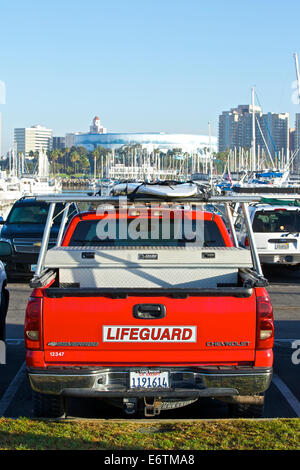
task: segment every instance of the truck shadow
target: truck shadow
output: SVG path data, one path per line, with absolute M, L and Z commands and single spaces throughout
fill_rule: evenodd
M 283 284 L 300 285 L 300 269 L 294 270 L 284 266 L 275 266 L 277 265 L 272 266 L 262 265 L 263 273 L 266 278 L 270 283 L 275 282 L 279 282 Z
M 7 431 L 0 431 L 0 444 L 2 449 L 9 450 L 108 450 L 112 449 L 117 450 L 134 450 L 135 447 L 119 445 L 115 442 L 112 446 L 109 442 L 109 439 L 105 440 L 101 438 L 91 438 L 91 440 L 86 439 L 86 440 L 81 437 L 64 437 L 60 435 L 52 437 L 49 435 L 51 431 L 47 432 L 44 434 L 39 431 L 39 425 L 35 423 L 32 425 L 37 427 L 37 432 L 15 432 L 14 427 L 9 432 L 9 422 Z M 68 429 L 73 427 L 69 426 L 66 430 L 66 434 L 69 434 Z
M 128 415 L 121 408 L 113 406 L 105 400 L 91 398 L 87 399 L 69 398 L 67 404 L 67 418 L 103 419 L 150 420 L 191 419 L 220 419 L 228 417 L 228 408 L 226 404 L 216 400 L 204 398 L 190 405 L 180 408 L 171 410 L 163 411 L 157 416 L 148 418 L 142 414 L 144 413 Z

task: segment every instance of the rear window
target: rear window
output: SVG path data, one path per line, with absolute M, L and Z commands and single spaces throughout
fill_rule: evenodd
M 30 224 L 40 224 L 45 225 L 49 208 L 48 204 L 42 203 L 34 203 L 30 204 L 19 204 L 13 207 L 9 215 L 6 223 L 11 224 L 19 224 L 23 223 Z M 54 219 L 54 224 L 56 225 L 60 224 L 62 217 L 61 212 L 63 208 L 63 204 L 56 204 L 55 215 L 59 215 Z
M 163 229 L 161 219 L 157 223 L 156 230 L 154 233 L 150 221 L 146 220 L 144 225 L 140 229 L 135 231 L 137 238 L 133 239 L 130 224 L 134 220 L 128 219 L 125 222 L 126 233 L 124 235 L 124 227 L 122 227 L 123 235 L 121 236 L 120 224 L 119 220 L 116 220 L 114 230 L 104 238 L 101 231 L 101 239 L 99 236 L 99 220 L 90 220 L 80 221 L 77 225 L 68 244 L 70 246 L 190 246 L 215 247 L 224 247 L 225 243 L 218 226 L 214 221 L 201 220 L 200 230 L 197 231 L 197 236 L 193 236 L 191 232 L 187 234 L 187 230 L 184 230 L 183 223 L 181 227 L 175 222 L 171 220 L 168 233 Z M 190 228 L 196 233 L 195 221 L 194 220 Z
M 254 218 L 253 225 L 253 231 L 257 233 L 288 232 L 297 233 L 295 232 L 300 232 L 300 212 L 297 210 L 291 210 L 277 209 L 270 211 L 257 211 Z

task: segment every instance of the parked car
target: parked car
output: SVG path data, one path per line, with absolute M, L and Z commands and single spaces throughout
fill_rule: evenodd
M 249 213 L 255 238 L 256 245 L 260 260 L 262 264 L 271 265 L 284 265 L 293 269 L 300 269 L 300 207 L 295 205 L 283 205 L 269 204 L 254 204 L 249 207 Z M 237 218 L 235 226 L 238 240 L 241 246 L 245 247 L 249 246 L 249 242 L 245 227 L 245 223 L 242 215 Z
M 2 244 L 2 251 L 0 248 L 0 258 L 5 264 L 7 275 L 9 277 L 18 278 L 31 277 L 36 265 L 41 244 L 49 207 L 49 203 L 37 201 L 34 197 L 23 197 L 15 202 L 10 211 L 6 220 L 0 221 L 0 225 L 2 225 L 1 236 L 1 240 L 9 242 L 6 245 Z M 49 242 L 49 247 L 54 246 L 58 233 L 63 211 L 64 205 L 60 203 L 56 205 L 54 221 L 51 230 Z M 76 211 L 74 204 L 69 210 L 70 215 Z
M 270 385 L 272 376 L 274 329 L 272 306 L 266 288 L 267 282 L 255 269 L 250 250 L 234 246 L 222 218 L 217 214 L 201 210 L 186 209 L 184 216 L 189 223 L 198 221 L 202 227 L 199 238 L 175 236 L 175 219 L 171 218 L 171 207 L 161 210 L 141 212 L 139 206 L 130 213 L 106 209 L 105 215 L 91 211 L 76 215 L 69 224 L 61 245 L 50 249 L 41 258 L 42 272 L 36 272 L 31 284 L 33 290 L 28 302 L 25 320 L 25 339 L 27 371 L 33 392 L 33 408 L 36 416 L 55 417 L 64 416 L 67 397 L 97 397 L 121 407 L 128 414 L 142 412 L 149 417 L 158 415 L 161 411 L 188 405 L 203 397 L 213 397 L 228 403 L 231 416 L 262 417 L 264 402 L 264 393 Z M 142 238 L 121 237 L 119 229 L 142 226 Z M 170 222 L 170 234 L 164 238 L 162 229 L 163 213 Z M 111 237 L 106 239 L 99 237 L 101 226 L 112 226 Z M 152 222 L 158 229 L 154 238 L 145 237 Z M 177 205 L 176 217 L 181 217 L 183 210 Z
M 0 260 L 0 341 L 5 341 L 6 333 L 6 319 L 9 303 L 9 292 L 7 286 L 7 277 L 4 265 Z M 0 359 L 0 364 L 1 362 L 1 357 Z M 1 246 L 1 242 L 0 240 L 0 244 Z

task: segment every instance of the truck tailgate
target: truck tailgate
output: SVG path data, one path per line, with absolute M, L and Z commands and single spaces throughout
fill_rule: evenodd
M 256 300 L 254 291 L 250 297 L 244 298 L 232 296 L 220 297 L 208 297 L 189 296 L 185 298 L 172 298 L 165 296 L 148 297 L 132 296 L 125 298 L 114 298 L 94 296 L 74 297 L 65 295 L 60 298 L 43 297 L 43 337 L 46 363 L 62 365 L 66 363 L 76 365 L 161 365 L 223 365 L 248 364 L 254 361 L 256 326 Z M 147 310 L 154 313 L 154 317 L 148 318 Z M 157 311 L 159 318 L 155 317 Z

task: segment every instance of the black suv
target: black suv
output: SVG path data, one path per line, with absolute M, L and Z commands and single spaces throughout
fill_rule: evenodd
M 37 201 L 34 197 L 24 197 L 16 201 L 10 211 L 6 221 L 0 222 L 3 226 L 1 232 L 1 241 L 8 240 L 11 245 L 11 253 L 7 254 L 3 252 L 0 257 L 6 264 L 6 272 L 8 277 L 21 278 L 32 276 L 35 266 L 37 262 L 46 221 L 49 208 L 49 203 Z M 65 205 L 61 203 L 56 204 L 54 221 L 50 234 L 49 247 L 54 246 L 58 234 L 63 211 Z M 68 220 L 78 211 L 74 203 L 69 207 Z

